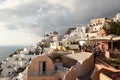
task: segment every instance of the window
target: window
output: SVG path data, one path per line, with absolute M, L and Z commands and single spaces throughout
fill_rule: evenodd
M 88 33 L 87 35 L 87 39 L 89 37 Z
M 46 72 L 46 62 L 44 60 L 43 62 L 39 62 L 39 68 L 40 74 L 45 74 Z

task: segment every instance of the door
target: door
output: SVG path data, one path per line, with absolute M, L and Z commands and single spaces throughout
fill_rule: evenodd
M 40 69 L 40 74 L 46 74 L 46 62 L 42 61 L 44 62 L 40 62 L 40 67 L 39 65 Z

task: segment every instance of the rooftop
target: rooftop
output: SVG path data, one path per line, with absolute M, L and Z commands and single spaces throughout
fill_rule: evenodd
M 72 59 L 81 61 L 82 62 L 87 59 L 92 55 L 92 53 L 86 52 L 82 52 L 80 53 L 70 54 L 66 56 Z

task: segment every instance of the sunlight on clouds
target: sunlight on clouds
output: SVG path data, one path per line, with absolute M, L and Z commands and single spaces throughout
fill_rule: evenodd
M 68 8 L 72 11 L 76 10 L 75 9 L 75 1 L 73 0 L 48 0 L 48 2 L 54 5 L 60 5 Z
M 31 45 L 35 44 L 41 40 L 41 37 L 35 35 L 30 33 L 21 32 L 16 30 L 3 30 L 1 31 L 0 32 L 0 45 Z
M 3 22 L 0 22 L 0 30 L 4 30 L 7 29 L 6 26 L 7 25 Z
M 50 33 L 55 30 L 59 32 L 60 34 L 64 34 L 67 28 L 71 27 L 75 27 L 75 25 L 81 25 L 89 23 L 90 19 L 98 17 L 107 17 L 115 15 L 116 13 L 120 11 L 120 0 L 115 0 L 117 1 L 111 0 L 96 0 L 98 1 L 90 0 L 92 1 L 88 0 L 2 0 L 2 2 L 0 4 L 0 45 L 17 45 L 22 44 L 20 45 L 27 44 L 33 44 L 39 41 L 40 41 L 41 37 L 39 37 L 44 35 L 44 33 Z
M 4 1 L 0 6 L 0 10 L 1 9 L 7 8 L 16 9 L 16 5 L 17 6 L 28 3 L 29 2 L 34 1 L 32 0 L 8 0 Z

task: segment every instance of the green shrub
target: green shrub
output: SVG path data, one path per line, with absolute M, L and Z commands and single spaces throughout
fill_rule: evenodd
M 108 59 L 107 62 L 109 63 L 120 64 L 120 59 L 114 59 L 116 60 Z

